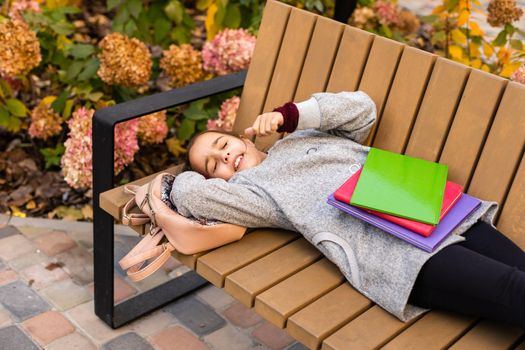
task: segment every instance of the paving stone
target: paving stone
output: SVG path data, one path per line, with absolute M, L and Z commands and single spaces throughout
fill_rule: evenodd
M 122 335 L 110 341 L 102 346 L 100 350 L 127 350 L 131 349 L 136 350 L 154 350 L 154 348 L 146 341 L 141 337 L 135 333 L 131 332 Z
M 115 275 L 114 278 L 114 303 L 118 303 L 136 294 L 137 290 L 135 289 L 123 279 L 117 275 Z
M 252 336 L 261 341 L 264 345 L 268 346 L 271 350 L 278 350 L 283 349 L 287 346 L 294 342 L 294 339 L 286 333 L 286 331 L 270 323 L 265 321 L 261 325 L 256 327 L 252 333 Z
M 42 235 L 34 239 L 34 243 L 38 246 L 39 249 L 49 256 L 54 256 L 76 247 L 76 242 L 63 231 L 53 231 Z
M 41 290 L 40 289 L 40 294 L 47 298 L 58 310 L 64 311 L 93 299 L 93 297 L 86 287 L 80 286 L 76 284 L 70 279 L 66 279 Z
M 246 350 L 252 347 L 254 344 L 253 340 L 247 335 L 237 329 L 231 325 L 226 325 L 226 326 L 202 338 L 214 349 L 221 350 L 219 349 L 238 350 Z
M 39 348 L 27 335 L 16 326 L 14 325 L 0 329 L 0 349 L 19 350 L 38 350 Z
M 158 333 L 150 338 L 150 342 L 154 345 L 156 349 L 161 350 L 209 350 L 210 348 L 196 337 L 181 326 L 174 326 L 161 331 L 163 332 Z
M 10 283 L 16 280 L 17 279 L 17 275 L 15 271 L 11 270 L 3 270 L 5 271 L 0 271 L 0 286 L 6 284 Z
M 296 342 L 287 348 L 285 349 L 288 350 L 309 350 L 308 348 L 301 343 L 300 342 Z
M 210 284 L 201 288 L 195 293 L 198 298 L 202 300 L 213 308 L 216 309 L 221 310 L 225 308 L 231 304 L 236 300 L 228 294 L 222 289 L 218 288 L 211 284 Z
M 162 268 L 168 273 L 172 271 L 180 266 L 182 266 L 182 262 L 172 257 L 171 256 L 163 266 Z
M 0 327 L 4 327 L 12 324 L 13 323 L 7 310 L 6 310 L 2 307 L 0 307 Z
M 67 273 L 61 268 L 47 262 L 44 262 L 28 267 L 21 271 L 20 272 L 20 276 L 34 289 L 39 290 L 46 287 L 54 282 L 63 280 L 69 277 Z
M 63 315 L 55 311 L 48 311 L 25 321 L 22 324 L 34 340 L 35 340 L 43 347 L 55 340 L 74 332 L 75 328 Z
M 21 235 L 14 235 L 4 238 L 0 239 L 0 258 L 6 261 L 16 258 L 25 254 L 30 253 L 36 251 L 37 247 L 30 240 L 25 237 Z
M 247 328 L 253 326 L 263 320 L 253 309 L 247 307 L 239 302 L 235 302 L 226 309 L 223 314 L 229 321 L 235 325 L 243 328 Z
M 174 316 L 169 313 L 161 311 L 157 311 L 153 313 L 146 316 L 143 316 L 133 322 L 129 325 L 131 330 L 132 330 L 141 336 L 146 337 L 152 334 L 155 334 L 171 325 L 178 323 Z
M 88 339 L 82 335 L 75 332 L 54 341 L 47 346 L 46 346 L 45 350 L 95 350 L 97 349 L 93 343 Z
M 2 270 L 7 266 L 3 263 L 4 262 L 0 260 L 0 270 Z
M 183 265 L 176 268 L 168 274 L 169 278 L 176 278 L 190 271 L 191 271 L 191 269 L 184 265 Z
M 86 251 L 86 250 L 77 247 L 55 256 L 56 262 L 64 264 L 63 267 L 77 284 L 82 285 L 86 285 L 93 282 L 93 254 Z
M 0 228 L 0 239 L 3 238 L 14 235 L 19 234 L 20 234 L 20 232 L 16 227 L 12 226 L 5 226 L 7 227 Z
M 51 306 L 46 302 L 33 290 L 22 282 L 20 281 L 16 281 L 0 287 L 0 302 L 11 314 L 15 321 L 20 322 L 39 314 L 49 310 Z
M 226 321 L 210 307 L 190 295 L 177 300 L 163 309 L 173 314 L 184 325 L 200 336 L 210 333 L 226 325 Z
M 66 315 L 79 329 L 83 331 L 96 346 L 98 346 L 116 337 L 129 331 L 129 326 L 123 326 L 117 329 L 112 329 L 95 315 L 94 310 L 94 305 L 93 301 L 91 301 L 77 306 L 67 311 Z
M 86 249 L 87 250 L 92 248 L 93 246 L 93 234 L 90 232 L 80 232 L 74 231 L 72 232 L 67 232 L 70 237 L 82 248 Z
M 13 270 L 17 271 L 21 271 L 27 267 L 41 263 L 50 261 L 49 257 L 43 253 L 39 251 L 35 251 L 21 256 L 16 258 L 9 261 L 9 265 Z
M 30 239 L 34 239 L 43 234 L 50 233 L 48 232 L 54 231 L 50 228 L 46 228 L 27 226 L 22 226 L 17 228 L 23 235 Z

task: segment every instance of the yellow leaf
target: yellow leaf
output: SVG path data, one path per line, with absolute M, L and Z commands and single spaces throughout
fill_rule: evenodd
M 488 65 L 484 64 L 483 64 L 481 68 L 481 70 L 485 71 L 486 72 L 490 72 L 490 69 Z
M 509 78 L 512 74 L 517 69 L 521 66 L 521 62 L 510 62 L 503 65 L 503 68 L 499 75 L 506 78 Z
M 480 68 L 482 64 L 482 61 L 478 58 L 474 59 L 471 63 L 471 66 L 475 68 Z
M 64 35 L 58 35 L 56 43 L 57 43 L 57 48 L 60 50 L 64 50 L 65 46 L 73 43 L 73 41 L 69 39 Z
M 445 6 L 444 5 L 440 5 L 436 7 L 432 10 L 432 14 L 437 14 L 441 13 L 445 10 Z
M 484 34 L 484 32 L 482 31 L 476 21 L 469 21 L 470 30 L 470 34 L 473 36 L 483 36 Z
M 482 6 L 479 0 L 471 0 L 473 4 L 478 6 Z
M 42 99 L 42 102 L 48 105 L 52 104 L 56 98 L 56 96 L 52 96 L 53 95 L 49 96 L 46 96 L 46 97 Z
M 465 34 L 458 29 L 455 29 L 451 31 L 452 40 L 459 44 L 463 44 L 462 45 L 466 44 L 467 40 Z
M 28 210 L 36 208 L 36 204 L 34 200 L 31 200 L 25 205 L 26 209 L 30 209 Z
M 177 157 L 181 156 L 179 155 L 186 152 L 186 149 L 181 146 L 181 142 L 176 137 L 172 137 L 170 138 L 165 140 L 168 149 L 171 153 Z
M 459 0 L 459 9 L 465 9 L 469 10 L 471 8 L 471 4 L 470 1 L 464 0 Z
M 207 40 L 212 40 L 213 38 L 217 33 L 219 29 L 215 21 L 215 16 L 217 12 L 218 8 L 218 6 L 214 3 L 209 6 L 207 13 L 205 24 L 207 35 Z
M 497 56 L 500 61 L 500 63 L 504 64 L 507 63 L 510 58 L 510 54 L 508 50 L 504 47 L 501 47 L 497 54 Z
M 494 51 L 491 45 L 489 44 L 484 44 L 483 49 L 484 54 L 486 59 L 488 59 L 493 55 Z
M 91 205 L 87 204 L 81 209 L 81 212 L 84 218 L 87 219 L 93 220 L 93 209 Z
M 26 214 L 20 210 L 17 206 L 11 205 L 9 207 L 11 210 L 11 215 L 17 217 L 25 218 L 26 216 Z
M 472 41 L 469 45 L 469 52 L 471 57 L 474 58 L 479 57 L 480 53 L 479 49 L 480 45 L 473 42 Z
M 465 10 L 463 10 L 458 18 L 457 25 L 460 27 L 464 25 L 467 21 L 469 17 L 470 14 L 469 11 Z
M 463 51 L 461 47 L 455 45 L 451 45 L 449 48 L 449 52 L 452 57 L 453 58 L 458 60 L 462 58 L 463 56 Z

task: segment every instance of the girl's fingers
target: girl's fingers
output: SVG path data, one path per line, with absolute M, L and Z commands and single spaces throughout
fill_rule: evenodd
M 272 113 L 271 115 L 270 113 L 266 119 L 265 128 L 267 133 L 269 134 L 273 133 L 272 123 L 274 118 L 274 114 Z
M 259 135 L 264 136 L 266 136 L 266 120 L 268 115 L 266 114 L 264 114 L 260 116 L 261 119 L 259 123 Z

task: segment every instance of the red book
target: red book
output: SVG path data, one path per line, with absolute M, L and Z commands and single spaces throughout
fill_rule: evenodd
M 414 232 L 427 237 L 432 233 L 436 226 L 391 215 L 370 210 L 365 208 L 359 207 L 359 208 L 384 219 L 397 224 Z M 447 180 L 445 189 L 443 203 L 440 216 L 440 220 L 442 219 L 460 198 L 463 192 L 463 186 Z M 335 191 L 334 196 L 337 200 L 349 204 L 354 190 L 359 178 L 362 169 L 360 169 L 355 173 L 341 186 Z

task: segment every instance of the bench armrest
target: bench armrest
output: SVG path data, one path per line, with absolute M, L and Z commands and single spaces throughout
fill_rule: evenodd
M 93 208 L 99 208 L 99 194 L 112 188 L 114 179 L 114 128 L 116 124 L 166 109 L 238 88 L 243 86 L 246 78 L 246 71 L 219 77 L 209 80 L 192 84 L 184 87 L 135 99 L 97 110 L 93 117 L 92 141 L 93 183 Z

